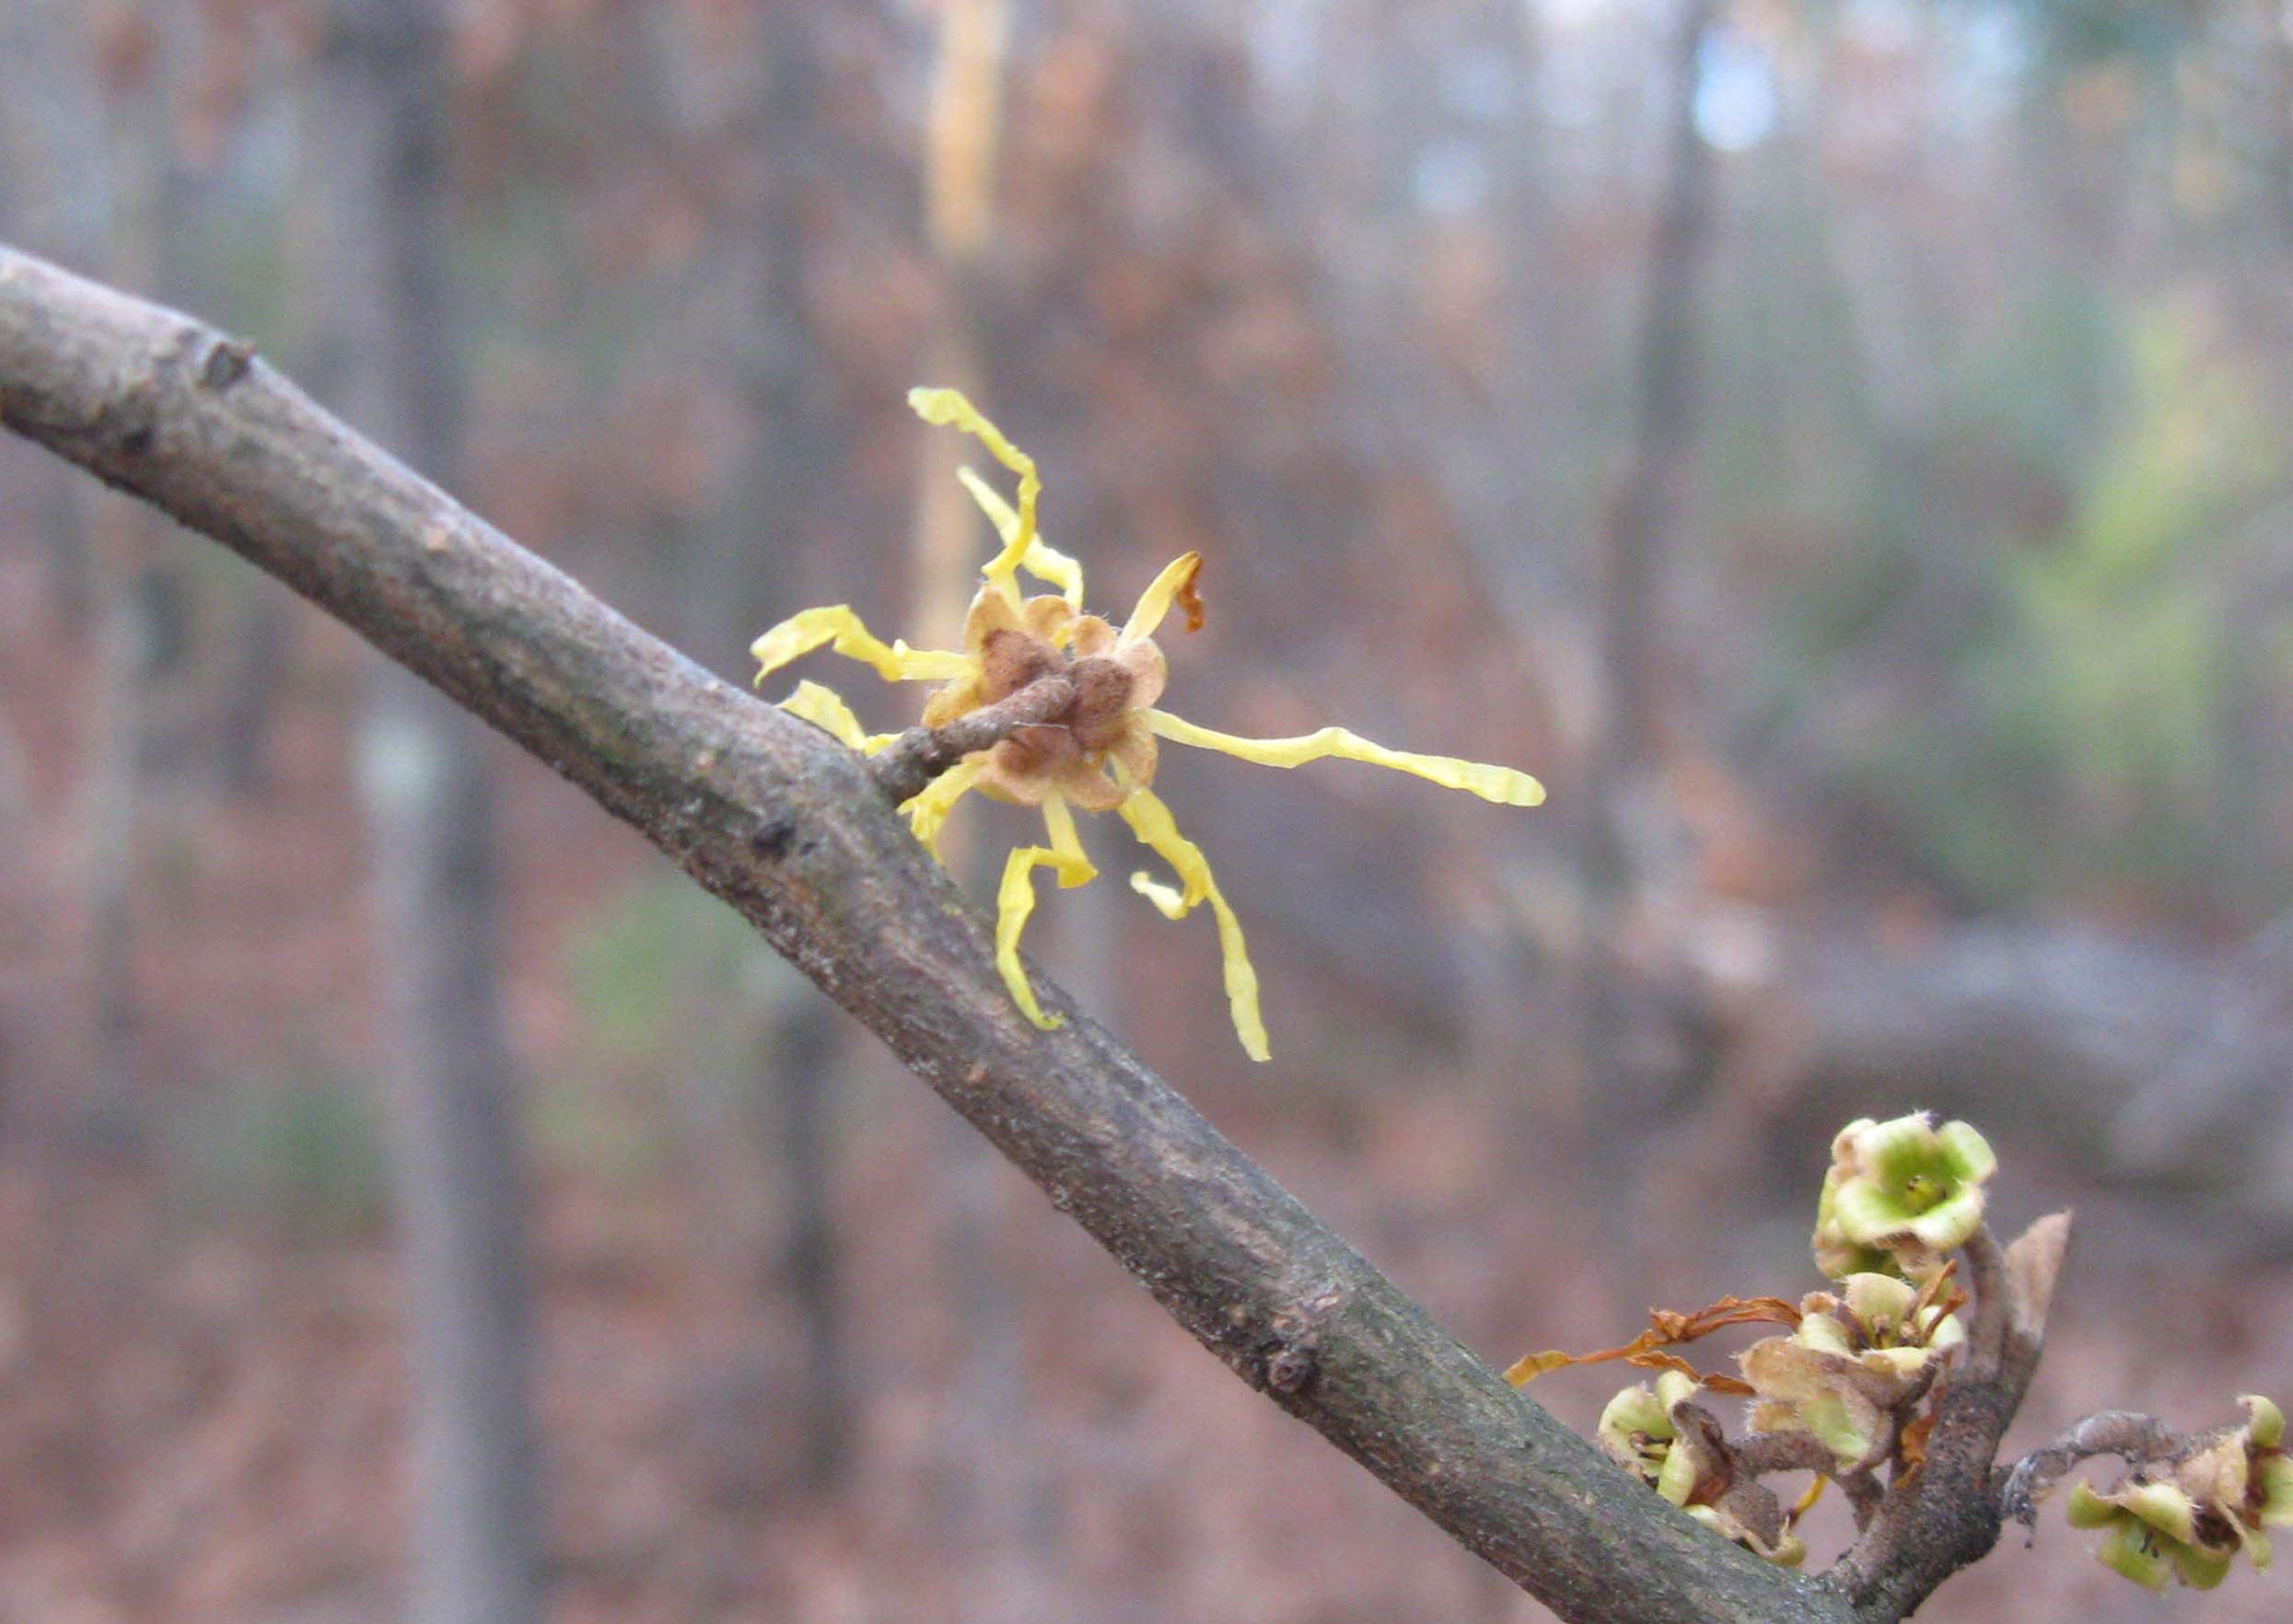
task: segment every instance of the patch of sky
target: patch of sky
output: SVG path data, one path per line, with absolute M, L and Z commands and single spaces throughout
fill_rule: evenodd
M 1698 79 L 1693 109 L 1698 133 L 1712 146 L 1727 152 L 1742 152 L 1774 135 L 1779 122 L 1779 97 L 1774 63 L 1763 42 L 1734 28 L 1723 26 L 1708 31 L 1698 52 Z

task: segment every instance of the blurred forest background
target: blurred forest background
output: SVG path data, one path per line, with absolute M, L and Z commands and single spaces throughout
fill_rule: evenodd
M 1830 1133 L 1850 1116 L 1931 1106 L 1975 1119 L 2001 1149 L 2004 1224 L 2073 1201 L 2081 1218 L 2054 1342 L 2018 1438 L 2113 1404 L 2210 1425 L 2246 1390 L 2293 1390 L 2293 9 L 2279 0 L 8 0 L 0 8 L 0 237 L 228 326 L 484 515 L 731 679 L 753 634 L 795 607 L 849 599 L 882 632 L 945 639 L 988 543 L 904 389 L 962 383 L 1046 469 L 1045 528 L 1118 610 L 1170 555 L 1204 551 L 1207 628 L 1170 641 L 1175 708 L 1232 732 L 1294 733 L 1336 719 L 1385 742 L 1529 767 L 1552 802 L 1512 813 L 1339 763 L 1286 775 L 1168 750 L 1162 785 L 1252 933 L 1275 1058 L 1250 1067 L 1227 1029 L 1210 924 L 1168 925 L 1115 885 L 1047 898 L 1030 941 L 1055 976 L 1486 1358 L 1623 1340 L 1648 1303 L 1812 1287 L 1805 1235 Z M 1199 1352 L 1122 1273 L 723 911 L 539 766 L 457 725 L 274 584 L 12 441 L 0 461 L 0 1618 L 29 1624 L 1001 1620 L 1510 1621 L 1545 1615 Z M 2282 1574 L 2155 1601 L 2101 1571 L 2057 1520 L 1943 1591 L 1935 1618 L 2284 1618 Z M 1617 1383 L 1600 1371 L 1547 1377 L 1538 1396 L 1583 1425 Z M 854 667 L 824 672 L 887 728 L 914 713 Z M 967 807 L 975 871 L 1026 825 Z

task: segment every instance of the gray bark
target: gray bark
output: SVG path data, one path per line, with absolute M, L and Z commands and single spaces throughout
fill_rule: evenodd
M 147 1126 L 139 1087 L 141 1020 L 134 969 L 135 906 L 141 839 L 148 650 L 145 572 L 157 540 L 152 515 L 105 492 L 87 492 L 71 528 L 90 539 L 93 568 L 86 574 L 96 599 L 95 747 L 84 795 L 83 893 L 90 922 L 86 973 L 93 1040 L 85 1123 L 99 1143 L 118 1147 L 138 1142 Z M 157 292 L 169 222 L 165 205 L 169 124 L 166 75 L 147 58 L 139 70 L 123 71 L 106 86 L 102 122 L 108 162 L 101 185 L 104 255 L 111 275 L 125 285 Z M 144 27 L 142 17 L 125 13 L 111 25 L 124 30 Z

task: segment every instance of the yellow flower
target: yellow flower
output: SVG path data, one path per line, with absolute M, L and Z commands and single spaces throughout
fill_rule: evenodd
M 869 666 L 888 680 L 942 682 L 924 709 L 922 723 L 937 728 L 1007 698 L 1048 674 L 1067 678 L 1074 695 L 1062 711 L 962 760 L 903 805 L 915 834 L 937 855 L 937 835 L 956 803 L 970 791 L 1042 808 L 1049 844 L 1013 850 L 999 886 L 995 960 L 1017 1004 L 1039 1027 L 1060 1024 L 1042 1010 L 1018 954 L 1021 933 L 1034 905 L 1033 869 L 1049 866 L 1062 887 L 1080 887 L 1096 876 L 1076 829 L 1072 808 L 1117 814 L 1178 876 L 1177 887 L 1135 873 L 1132 887 L 1174 921 L 1206 901 L 1217 922 L 1230 1015 L 1245 1051 L 1259 1061 L 1269 1058 L 1254 974 L 1239 922 L 1215 882 L 1201 849 L 1180 833 L 1169 807 L 1151 792 L 1160 740 L 1213 749 L 1285 769 L 1330 756 L 1393 768 L 1508 806 L 1537 806 L 1544 793 L 1534 778 L 1508 768 L 1388 749 L 1335 725 L 1291 739 L 1251 739 L 1211 730 L 1154 707 L 1165 686 L 1168 666 L 1153 636 L 1174 605 L 1197 627 L 1199 554 L 1187 552 L 1157 575 L 1122 627 L 1084 611 L 1081 566 L 1043 541 L 1035 526 L 1041 482 L 1034 463 L 956 390 L 916 389 L 908 401 L 926 422 L 972 433 L 1018 481 L 1016 509 L 968 468 L 959 476 L 1003 539 L 966 617 L 960 651 L 919 650 L 874 637 L 846 604 L 804 610 L 771 629 L 751 645 L 762 678 L 822 645 Z M 871 755 L 895 736 L 867 736 L 848 706 L 832 690 L 805 680 L 782 705 Z M 1055 594 L 1023 596 L 1017 581 L 1020 570 L 1059 589 Z

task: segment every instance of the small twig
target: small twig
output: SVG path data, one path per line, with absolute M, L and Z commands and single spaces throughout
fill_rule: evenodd
M 1874 1471 L 1865 1471 L 1844 1476 L 1836 1479 L 1851 1508 L 1858 1534 L 1867 1529 L 1883 1503 L 1886 1491 Z
M 1073 682 L 1062 674 L 1052 674 L 1042 678 L 996 702 L 937 728 L 911 727 L 867 762 L 869 774 L 895 806 L 912 798 L 942 773 L 972 753 L 993 747 L 1022 727 L 1042 725 L 1065 711 L 1076 696 Z
M 2049 1444 L 2029 1454 L 2008 1473 L 1997 1495 L 2002 1515 L 2023 1523 L 2034 1541 L 2038 1505 L 2066 1473 L 2083 1460 L 2101 1455 L 2116 1455 L 2134 1466 L 2182 1455 L 2189 1446 L 2187 1439 L 2154 1418 L 2133 1411 L 2097 1412 L 2072 1425 Z
M 1804 1469 L 1826 1476 L 1836 1475 L 1839 1464 L 1830 1448 L 1810 1433 L 1787 1432 L 1754 1434 L 1731 1446 L 1733 1463 L 1740 1471 L 1754 1476 Z
M 2004 1355 L 2011 1306 L 2005 1254 L 1986 1222 L 1965 1242 L 1964 1252 L 1975 1301 L 1967 1346 L 1966 1373 L 1985 1378 L 1998 1373 Z

